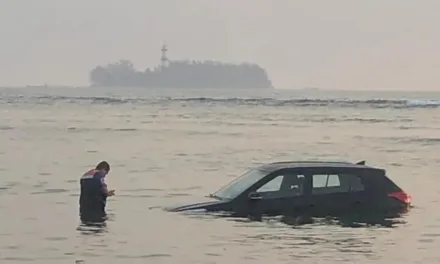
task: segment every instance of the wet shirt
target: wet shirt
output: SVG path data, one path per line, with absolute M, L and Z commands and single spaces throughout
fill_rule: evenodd
M 80 210 L 80 217 L 82 221 L 94 222 L 98 222 L 104 220 L 106 216 L 105 208 L 106 204 L 106 199 L 107 197 L 102 190 L 105 185 L 104 178 L 105 180 L 105 175 L 101 172 L 97 170 L 90 170 L 83 175 L 80 180 L 80 184 L 81 190 L 79 202 Z

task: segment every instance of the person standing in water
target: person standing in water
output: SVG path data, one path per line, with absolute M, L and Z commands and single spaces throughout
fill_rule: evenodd
M 102 161 L 94 169 L 90 170 L 83 175 L 80 180 L 80 184 L 81 190 L 79 201 L 80 213 L 80 220 L 84 223 L 102 223 L 107 219 L 107 215 L 105 210 L 107 197 L 114 195 L 115 191 L 113 190 L 109 190 L 105 182 L 105 178 L 110 170 L 110 166 L 108 162 Z

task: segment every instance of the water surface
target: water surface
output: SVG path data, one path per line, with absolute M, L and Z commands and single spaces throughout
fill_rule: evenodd
M 296 261 L 303 263 L 434 263 L 440 261 L 440 227 L 438 175 L 440 156 L 440 94 L 359 93 L 300 91 L 257 92 L 191 91 L 172 90 L 166 91 L 130 89 L 2 89 L 0 101 L 0 211 L 2 218 L 0 229 L 0 262 L 5 263 L 95 263 L 289 263 Z M 264 162 L 305 159 L 365 161 L 369 164 L 386 168 L 390 177 L 414 197 L 415 208 L 393 228 L 344 228 L 339 225 L 319 222 L 311 225 L 291 226 L 275 218 L 258 222 L 164 212 L 160 207 L 199 201 L 251 167 Z M 103 232 L 78 231 L 78 178 L 103 158 L 113 165 L 107 183 L 118 191 L 116 197 L 109 199 L 108 209 L 111 218 Z

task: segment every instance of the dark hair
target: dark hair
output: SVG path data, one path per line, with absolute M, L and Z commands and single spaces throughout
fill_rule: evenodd
M 101 161 L 96 167 L 97 170 L 101 170 L 103 169 L 109 172 L 110 171 L 110 167 L 109 163 L 105 161 Z

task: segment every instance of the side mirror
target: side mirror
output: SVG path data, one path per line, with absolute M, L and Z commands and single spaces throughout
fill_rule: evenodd
M 251 200 L 261 200 L 262 198 L 261 194 L 256 192 L 251 192 L 248 194 L 248 198 Z

